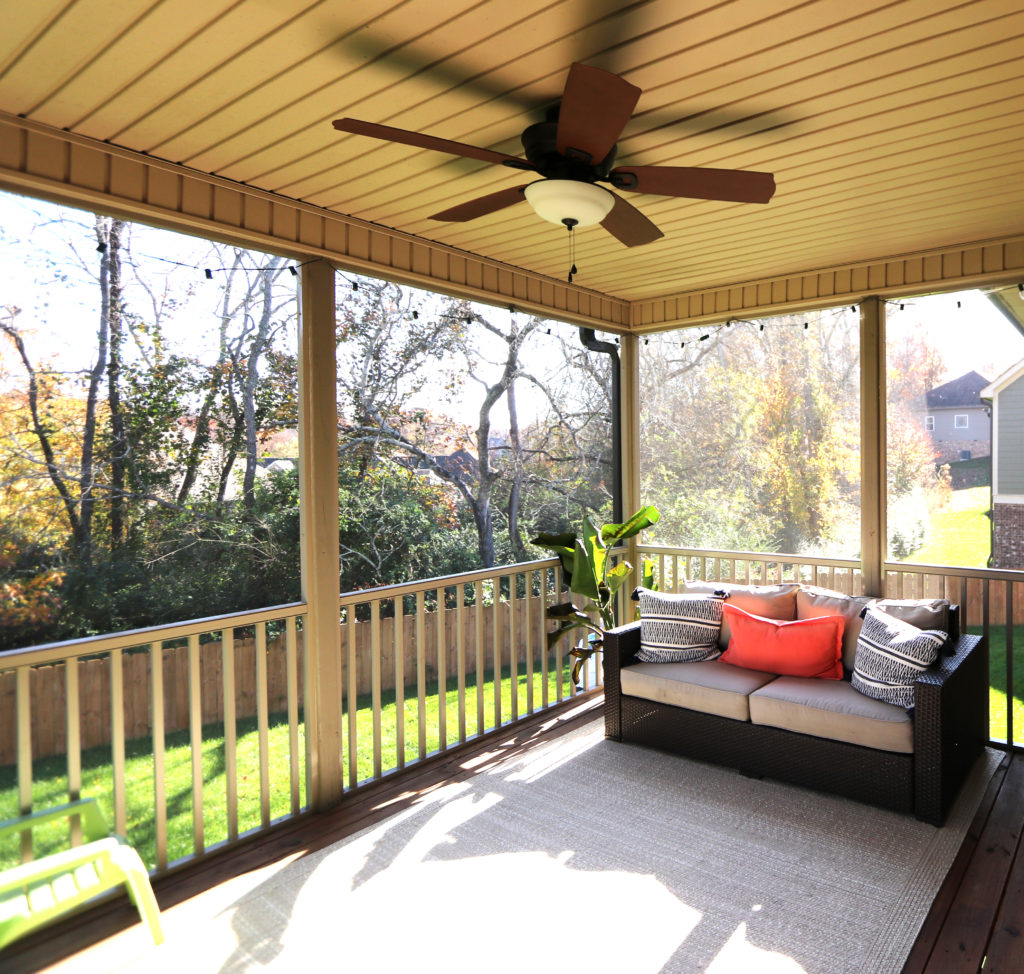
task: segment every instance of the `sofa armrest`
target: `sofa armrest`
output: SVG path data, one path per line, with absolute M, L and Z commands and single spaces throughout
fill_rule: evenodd
M 987 726 L 988 702 L 987 696 L 988 670 L 987 645 L 983 636 L 960 635 L 952 655 L 944 656 L 915 682 L 914 736 L 915 740 L 915 811 L 919 818 L 938 823 L 942 821 L 962 782 L 988 738 Z
M 640 647 L 640 622 L 635 622 L 606 631 L 603 642 L 604 698 L 605 736 L 617 740 L 621 740 L 620 674 L 621 668 L 635 662 L 635 655 Z

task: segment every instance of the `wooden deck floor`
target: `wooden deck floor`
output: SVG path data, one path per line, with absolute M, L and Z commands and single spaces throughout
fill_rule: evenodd
M 301 856 L 331 844 L 415 803 L 419 798 L 452 781 L 463 780 L 519 752 L 524 752 L 597 717 L 603 700 L 598 692 L 553 714 L 538 715 L 455 754 L 444 755 L 365 789 L 328 813 L 306 815 L 268 835 L 153 883 L 162 911 L 201 916 L 224 905 Z M 966 837 L 906 963 L 903 974 L 978 974 L 984 963 L 984 972 L 1024 973 L 1024 854 L 1020 842 L 1024 827 L 1024 754 L 1006 756 L 994 775 Z M 106 974 L 139 955 L 149 944 L 134 909 L 122 898 L 12 945 L 0 959 L 3 974 L 40 971 Z

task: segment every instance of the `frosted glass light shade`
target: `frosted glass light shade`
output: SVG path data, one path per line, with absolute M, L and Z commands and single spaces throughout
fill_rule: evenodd
M 584 226 L 600 223 L 613 207 L 615 198 L 610 192 L 594 184 L 574 180 L 544 179 L 528 185 L 525 190 L 527 200 L 539 216 L 553 223 L 561 225 L 567 220 L 575 221 L 575 225 Z

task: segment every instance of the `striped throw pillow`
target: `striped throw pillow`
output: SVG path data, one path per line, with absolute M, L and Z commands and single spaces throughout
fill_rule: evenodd
M 874 608 L 866 608 L 857 646 L 854 669 L 851 679 L 853 687 L 867 696 L 908 709 L 914 706 L 914 683 L 920 674 L 937 660 L 939 652 L 947 638 L 945 633 L 935 630 L 923 630 Z
M 721 652 L 718 643 L 723 611 L 724 592 L 697 595 L 660 593 L 638 588 L 641 620 L 641 647 L 636 657 L 643 662 L 694 662 L 718 658 Z

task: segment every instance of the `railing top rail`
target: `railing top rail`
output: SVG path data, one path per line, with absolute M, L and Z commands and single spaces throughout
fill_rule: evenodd
M 560 561 L 556 558 L 544 559 L 450 575 L 385 586 L 350 591 L 340 595 L 340 606 L 360 604 L 380 599 L 390 599 L 433 589 L 486 580 L 539 569 L 557 566 Z
M 709 557 L 730 560 L 775 562 L 787 565 L 793 564 L 829 567 L 859 568 L 862 563 L 857 559 L 831 558 L 783 553 L 718 550 L 647 544 L 640 544 L 637 549 L 643 554 L 660 554 L 690 557 Z
M 162 642 L 221 630 L 300 616 L 308 610 L 305 602 L 297 602 L 255 610 L 232 613 L 167 625 L 161 625 L 99 636 L 82 638 L 4 651 L 0 651 L 0 669 L 8 669 L 14 666 L 35 665 L 107 652 L 112 650 L 133 648 L 154 642 Z
M 995 581 L 1005 581 L 1024 582 L 1024 571 L 988 568 L 975 568 L 948 566 L 942 566 L 901 562 L 886 562 L 884 568 L 886 572 L 909 574 L 938 575 L 949 577 L 959 577 L 985 579 Z

